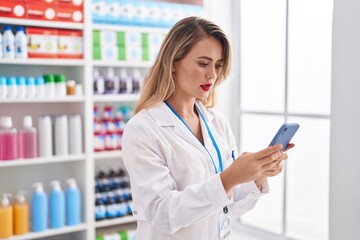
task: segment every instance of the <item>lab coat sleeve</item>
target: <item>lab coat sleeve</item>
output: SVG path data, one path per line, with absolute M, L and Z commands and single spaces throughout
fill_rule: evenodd
M 259 190 L 254 181 L 249 182 L 235 186 L 232 190 L 232 197 L 233 203 L 229 207 L 229 212 L 234 216 L 240 216 L 244 214 L 254 208 L 259 198 L 269 191 L 267 180 L 262 186 L 262 191 Z M 227 119 L 223 117 L 222 121 L 224 122 L 224 130 L 225 128 L 224 134 L 226 137 L 229 146 L 231 146 L 230 149 L 234 149 L 235 153 L 235 156 L 238 156 L 238 152 L 237 150 L 235 138 L 232 131 L 229 123 Z
M 148 221 L 156 229 L 167 234 L 172 234 L 182 228 L 197 222 L 231 203 L 224 189 L 219 174 L 215 175 L 203 183 L 191 185 L 180 191 L 177 190 L 176 183 L 172 177 L 169 170 L 166 165 L 166 161 L 163 157 L 162 151 L 166 151 L 166 147 L 158 147 L 163 144 L 157 135 L 155 126 L 143 124 L 133 124 L 129 122 L 126 127 L 123 138 L 123 159 L 130 178 L 131 186 L 133 197 L 133 214 L 138 221 Z

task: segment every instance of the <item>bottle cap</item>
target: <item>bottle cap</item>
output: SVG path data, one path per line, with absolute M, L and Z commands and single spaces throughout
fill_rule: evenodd
M 1 119 L 1 126 L 4 128 L 11 128 L 12 126 L 12 120 L 10 116 L 3 116 Z
M 9 76 L 7 79 L 7 85 L 16 85 L 16 78 L 13 76 Z
M 44 83 L 44 78 L 41 76 L 40 76 L 36 78 L 35 81 L 35 85 L 43 85 Z
M 68 179 L 66 181 L 70 188 L 77 188 L 76 180 L 72 178 Z
M 41 182 L 37 182 L 33 184 L 33 188 L 34 187 L 36 192 L 44 192 L 43 185 Z
M 61 190 L 61 188 L 60 181 L 56 180 L 54 180 L 50 182 L 50 184 L 53 188 L 55 190 Z
M 60 83 L 65 82 L 65 76 L 62 74 L 55 74 L 54 77 L 55 83 Z
M 0 85 L 6 85 L 6 78 L 4 76 L 0 76 Z
M 12 27 L 8 25 L 7 24 L 4 28 L 4 31 L 9 30 L 11 31 L 12 29 Z
M 8 193 L 4 193 L 0 196 L 2 196 L 1 201 L 1 206 L 6 207 L 10 205 L 10 202 L 9 197 L 13 196 L 12 195 Z
M 31 76 L 28 76 L 26 79 L 26 85 L 35 85 L 35 78 Z
M 55 82 L 54 81 L 54 75 L 50 74 L 46 74 L 44 75 L 43 76 L 44 80 L 46 84 L 51 83 Z
M 16 79 L 16 84 L 19 85 L 25 85 L 26 84 L 26 80 L 25 77 L 21 76 L 18 76 Z
M 32 117 L 28 115 L 26 116 L 24 116 L 23 123 L 23 127 L 26 128 L 31 128 L 32 126 Z
M 24 31 L 24 27 L 22 26 L 17 26 L 16 28 L 16 32 L 19 31 Z
M 25 194 L 26 196 L 27 192 L 23 191 L 19 191 L 15 196 L 15 198 L 17 202 L 17 203 L 21 203 L 22 204 L 26 202 Z

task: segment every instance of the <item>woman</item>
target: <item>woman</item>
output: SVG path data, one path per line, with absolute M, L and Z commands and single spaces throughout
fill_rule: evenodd
M 156 60 L 147 77 L 141 97 L 135 110 L 135 114 L 126 125 L 123 137 L 123 159 L 129 174 L 133 198 L 133 213 L 137 221 L 137 238 L 141 240 L 184 239 L 231 239 L 230 215 L 239 216 L 252 209 L 261 195 L 268 192 L 267 177 L 279 174 L 282 169 L 282 161 L 288 157 L 281 150 L 281 145 L 272 146 L 258 152 L 242 154 L 235 159 L 237 153 L 235 140 L 227 120 L 211 108 L 214 104 L 215 91 L 217 87 L 229 74 L 231 62 L 229 41 L 221 29 L 212 22 L 196 17 L 188 17 L 175 24 L 165 38 Z M 288 148 L 294 147 L 292 143 Z

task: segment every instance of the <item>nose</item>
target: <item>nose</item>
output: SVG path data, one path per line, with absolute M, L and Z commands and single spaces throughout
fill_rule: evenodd
M 208 79 L 216 79 L 217 75 L 216 67 L 214 66 L 210 66 L 208 70 L 206 76 Z

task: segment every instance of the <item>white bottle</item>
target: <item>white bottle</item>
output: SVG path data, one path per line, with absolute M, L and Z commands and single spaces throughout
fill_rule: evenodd
M 18 76 L 16 80 L 17 85 L 17 89 L 18 93 L 17 94 L 17 98 L 21 98 L 22 99 L 26 97 L 26 91 L 27 93 L 26 84 L 26 79 L 22 76 Z
M 120 71 L 120 85 L 125 84 L 126 84 L 126 89 L 125 93 L 133 93 L 133 81 L 132 79 L 128 74 L 125 68 L 121 68 Z
M 99 69 L 95 68 L 94 69 L 94 79 L 93 77 L 94 85 L 94 93 L 97 94 L 104 94 L 105 92 L 105 82 L 104 78 L 100 75 L 100 73 Z
M 16 78 L 13 76 L 9 76 L 7 79 L 7 84 L 8 98 L 16 98 L 18 93 L 17 83 L 16 82 Z
M 78 114 L 73 115 L 69 116 L 69 153 L 72 154 L 80 154 L 83 152 L 82 147 L 83 143 L 82 142 L 82 125 L 81 116 Z
M 1 33 L 0 34 L 0 59 L 4 58 L 3 57 L 3 37 Z
M 28 50 L 27 46 L 28 42 L 27 37 L 24 31 L 24 27 L 22 26 L 20 26 L 16 28 L 15 41 L 15 58 L 20 59 L 26 59 L 28 55 Z
M 39 156 L 42 157 L 49 157 L 53 155 L 53 139 L 52 126 L 51 117 L 48 115 L 43 115 L 45 116 L 40 116 L 38 123 L 38 131 L 39 151 Z
M 44 98 L 45 96 L 45 85 L 44 78 L 41 76 L 40 76 L 35 79 L 36 95 L 37 98 Z
M 0 99 L 4 99 L 7 98 L 7 87 L 6 78 L 4 76 L 0 76 Z
M 55 155 L 60 156 L 67 155 L 69 154 L 68 145 L 68 120 L 66 115 L 57 115 L 55 118 L 55 131 L 54 137 Z
M 35 78 L 31 76 L 28 76 L 26 79 L 26 97 L 29 98 L 35 98 L 36 94 L 36 91 Z
M 11 26 L 6 26 L 4 27 L 3 40 L 3 55 L 5 59 L 13 59 L 15 56 L 14 45 L 15 47 L 14 40 L 14 33 L 13 35 Z

